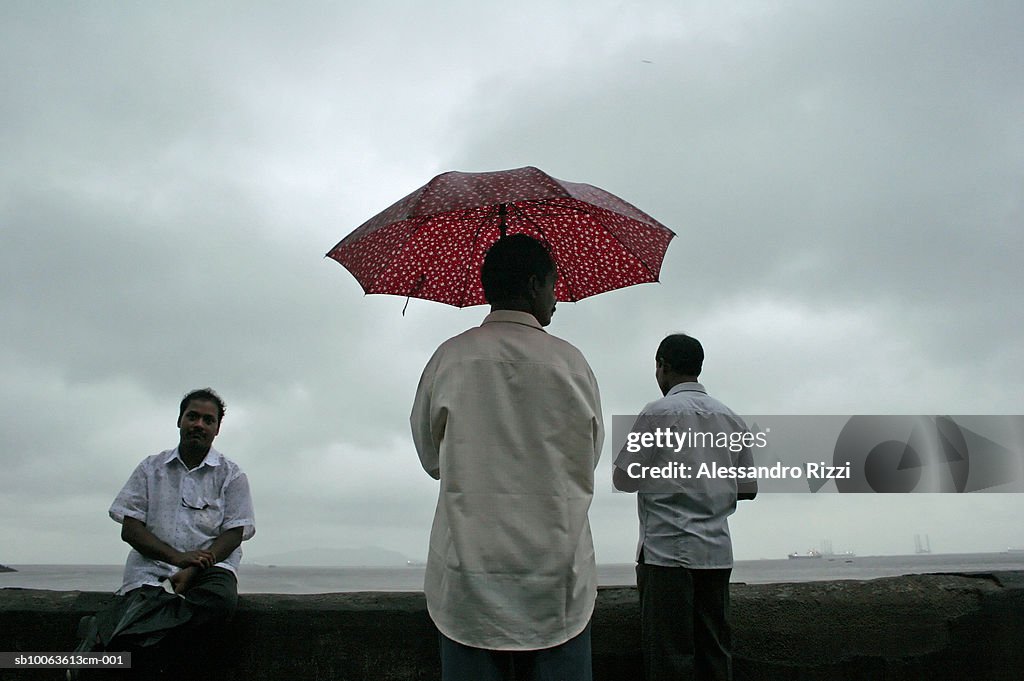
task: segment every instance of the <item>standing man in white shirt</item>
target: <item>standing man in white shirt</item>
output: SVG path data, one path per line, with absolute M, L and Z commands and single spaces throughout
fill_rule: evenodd
M 177 424 L 180 437 L 178 447 L 147 457 L 136 468 L 108 510 L 112 519 L 121 524 L 121 538 L 132 547 L 127 559 L 118 601 L 110 608 L 81 621 L 82 650 L 115 646 L 148 647 L 160 641 L 171 631 L 229 617 L 237 602 L 237 573 L 242 553 L 239 545 L 255 533 L 253 506 L 247 477 L 237 465 L 212 447 L 226 411 L 222 399 L 210 388 L 190 392 L 181 400 Z
M 705 356 L 700 341 L 682 333 L 665 337 L 656 353 L 656 380 L 664 397 L 645 406 L 632 431 L 638 434 L 669 430 L 674 435 L 653 446 L 622 448 L 614 461 L 613 483 L 618 490 L 637 493 L 640 534 L 637 553 L 637 584 L 640 597 L 643 663 L 646 681 L 676 681 L 684 679 L 727 681 L 732 678 L 731 633 L 729 622 L 729 582 L 734 559 L 727 518 L 736 510 L 737 500 L 753 499 L 758 491 L 756 479 L 702 476 L 699 471 L 723 467 L 752 467 L 750 434 L 744 421 L 724 404 L 710 396 L 698 380 Z M 681 471 L 673 480 L 642 478 L 644 468 Z
M 596 568 L 588 515 L 593 494 L 594 474 L 604 437 L 598 384 L 588 364 L 577 348 L 545 332 L 555 309 L 556 267 L 545 245 L 523 234 L 503 237 L 488 250 L 480 275 L 491 311 L 480 325 L 442 343 L 424 369 L 412 409 L 411 428 L 420 460 L 426 472 L 441 483 L 430 540 L 425 586 L 429 614 L 441 633 L 442 678 L 446 680 L 522 678 L 585 681 L 591 680 L 590 621 L 596 597 Z

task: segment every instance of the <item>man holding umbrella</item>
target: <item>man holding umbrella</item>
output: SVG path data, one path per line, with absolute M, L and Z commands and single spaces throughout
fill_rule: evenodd
M 591 676 L 590 621 L 596 596 L 596 568 L 588 515 L 593 493 L 594 473 L 604 438 L 598 385 L 589 365 L 576 347 L 543 331 L 555 310 L 556 267 L 547 246 L 530 236 L 515 234 L 496 240 L 483 261 L 481 280 L 491 311 L 481 325 L 444 342 L 425 367 L 411 413 L 412 434 L 422 465 L 441 484 L 431 535 L 425 585 L 429 613 L 441 633 L 442 678 L 450 679 L 551 678 L 589 680 Z

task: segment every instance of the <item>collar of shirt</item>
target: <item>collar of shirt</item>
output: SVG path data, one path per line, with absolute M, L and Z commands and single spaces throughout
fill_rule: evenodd
M 222 456 L 218 451 L 211 447 L 204 459 L 197 468 L 207 465 L 214 466 L 219 466 L 222 460 Z M 179 449 L 176 447 L 170 451 L 164 461 L 164 465 L 169 465 L 173 460 L 177 459 L 187 466 L 180 456 Z
M 483 326 L 495 322 L 515 323 L 531 327 L 546 333 L 543 328 L 534 316 L 530 313 L 512 310 L 496 310 L 488 314 L 480 325 Z
M 674 385 L 666 394 L 666 396 L 673 395 L 682 392 L 697 392 L 707 394 L 707 392 L 704 386 L 698 382 L 685 382 Z

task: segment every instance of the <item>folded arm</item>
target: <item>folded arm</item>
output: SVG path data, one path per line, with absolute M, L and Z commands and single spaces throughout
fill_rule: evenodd
M 177 550 L 161 540 L 150 531 L 143 522 L 135 518 L 125 516 L 122 523 L 121 538 L 142 555 L 153 560 L 159 560 L 183 568 L 191 567 L 204 568 L 214 565 L 217 561 L 213 553 L 208 549 L 201 549 L 183 552 Z
M 206 550 L 213 558 L 212 565 L 225 559 L 236 549 L 240 546 L 243 539 L 243 527 L 236 527 L 224 532 L 216 538 Z M 191 564 L 170 577 L 170 580 L 175 592 L 181 594 L 188 590 L 191 586 L 193 581 L 203 568 Z

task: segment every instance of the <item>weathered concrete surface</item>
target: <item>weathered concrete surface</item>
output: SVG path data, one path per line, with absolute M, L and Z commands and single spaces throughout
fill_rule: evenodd
M 864 680 L 879 681 L 962 679 L 1024 680 L 1024 571 L 964 575 L 922 575 L 859 581 L 761 585 L 735 584 L 732 588 L 736 679 L 784 681 Z M 206 655 L 188 656 L 191 667 L 204 679 L 219 658 L 226 679 L 401 680 L 438 678 L 437 634 L 426 613 L 422 593 L 355 593 L 311 595 L 243 595 L 232 627 L 207 647 L 217 650 L 213 660 Z M 107 594 L 0 589 L 0 651 L 62 651 L 72 649 L 77 619 L 102 607 L 110 598 Z M 639 679 L 639 627 L 636 591 L 629 588 L 601 588 L 593 624 L 594 669 L 597 681 Z M 3 680 L 61 678 L 54 670 L 0 670 Z M 125 679 L 124 672 L 108 677 Z

